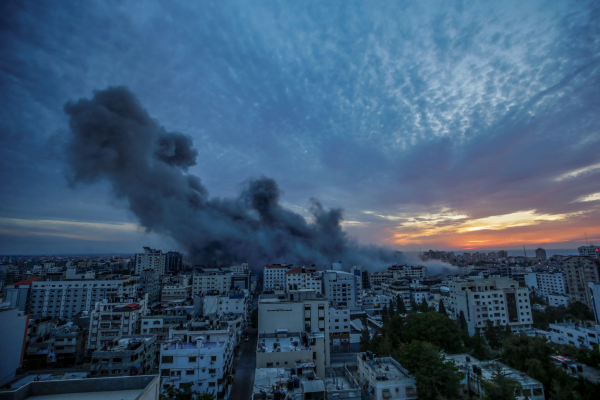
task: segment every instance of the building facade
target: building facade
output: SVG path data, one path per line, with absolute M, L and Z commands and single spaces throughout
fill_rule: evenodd
M 595 282 L 600 282 L 600 259 L 591 257 L 581 256 L 572 256 L 563 260 L 564 269 L 566 276 L 568 288 L 572 301 L 579 301 L 591 308 L 593 307 L 591 295 L 588 284 Z

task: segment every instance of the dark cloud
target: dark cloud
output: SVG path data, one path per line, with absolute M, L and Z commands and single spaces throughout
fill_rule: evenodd
M 93 98 L 66 103 L 65 111 L 69 118 L 72 135 L 66 149 L 71 182 L 75 184 L 104 180 L 109 182 L 116 196 L 125 200 L 142 225 L 149 231 L 167 235 L 185 249 L 193 262 L 219 264 L 247 260 L 255 266 L 271 262 L 284 262 L 289 261 L 327 265 L 339 260 L 350 264 L 383 265 L 395 260 L 394 253 L 388 250 L 361 247 L 349 239 L 341 229 L 342 213 L 340 209 L 326 210 L 318 200 L 311 200 L 312 223 L 307 223 L 303 217 L 282 207 L 279 202 L 281 192 L 274 179 L 264 178 L 249 180 L 239 197 L 234 199 L 211 199 L 197 176 L 184 174 L 187 167 L 194 164 L 197 152 L 188 136 L 166 132 L 145 110 L 131 91 L 125 87 L 115 87 L 96 92 Z

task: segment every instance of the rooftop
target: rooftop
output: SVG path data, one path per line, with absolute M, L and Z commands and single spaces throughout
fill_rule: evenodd
M 505 374 L 508 379 L 518 382 L 523 388 L 540 387 L 543 385 L 536 380 L 530 377 L 526 374 L 497 361 L 480 361 L 473 357 L 466 354 L 456 354 L 454 355 L 445 355 L 446 358 L 454 362 L 460 369 L 464 370 L 473 371 L 477 367 L 481 368 L 481 377 L 485 380 L 491 380 L 499 369 Z
M 310 345 L 306 346 L 303 343 L 301 339 L 300 334 L 296 333 L 294 334 L 290 334 L 285 337 L 264 337 L 262 334 L 259 338 L 257 346 L 259 352 L 286 352 L 307 350 L 311 349 Z

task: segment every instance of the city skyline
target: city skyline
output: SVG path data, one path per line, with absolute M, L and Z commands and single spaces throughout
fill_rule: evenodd
M 119 84 L 128 87 L 165 130 L 190 135 L 199 154 L 188 172 L 200 177 L 212 196 L 231 198 L 252 178 L 273 177 L 282 189 L 281 206 L 310 220 L 310 198 L 318 198 L 326 208 L 344 208 L 343 230 L 360 242 L 408 251 L 417 249 L 466 250 L 535 247 L 569 249 L 600 240 L 600 118 L 598 114 L 600 74 L 598 5 L 591 2 L 473 4 L 335 5 L 319 8 L 301 4 L 212 4 L 60 3 L 50 8 L 39 2 L 21 8 L 16 1 L 1 4 L 6 28 L 0 34 L 4 55 L 1 62 L 0 176 L 4 185 L 0 195 L 0 254 L 135 252 L 145 245 L 166 250 L 179 246 L 168 236 L 150 232 L 128 208 L 127 200 L 114 198 L 109 183 L 69 185 L 64 147 L 69 143 L 69 122 L 64 105 Z

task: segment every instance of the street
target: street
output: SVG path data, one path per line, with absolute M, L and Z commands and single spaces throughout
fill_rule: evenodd
M 234 363 L 235 367 L 235 371 L 233 385 L 229 397 L 232 400 L 245 400 L 250 399 L 254 383 L 254 377 L 256 365 L 255 353 L 257 341 L 257 329 L 248 328 L 249 342 L 242 342 L 236 354 Z M 257 306 L 256 297 L 254 303 L 254 308 Z

